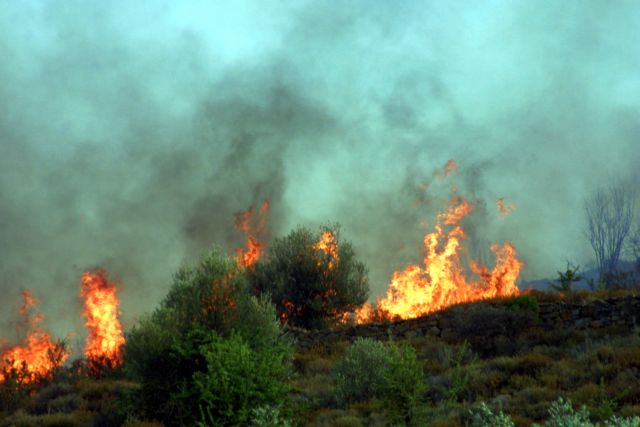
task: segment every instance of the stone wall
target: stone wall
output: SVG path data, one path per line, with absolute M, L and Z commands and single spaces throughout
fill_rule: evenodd
M 460 305 L 450 309 L 415 319 L 347 326 L 334 329 L 311 331 L 289 327 L 289 332 L 297 339 L 299 348 L 309 348 L 315 345 L 347 340 L 351 341 L 359 337 L 366 337 L 379 340 L 386 340 L 390 335 L 396 339 L 424 337 L 443 337 L 454 336 L 456 331 L 451 329 L 459 325 L 461 319 L 455 317 L 464 316 L 464 310 L 480 310 L 484 309 L 512 310 L 499 302 L 483 301 L 471 304 Z M 595 329 L 615 326 L 634 328 L 640 321 L 640 296 L 625 297 L 574 302 L 538 302 L 539 310 L 535 320 L 537 325 L 545 330 L 551 330 L 555 328 Z

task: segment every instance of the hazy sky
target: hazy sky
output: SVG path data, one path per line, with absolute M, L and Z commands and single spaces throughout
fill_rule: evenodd
M 422 191 L 420 186 L 451 158 L 460 166 L 454 182 L 478 207 L 467 223 L 474 246 L 512 240 L 525 263 L 524 280 L 553 275 L 568 259 L 583 265 L 590 261 L 590 249 L 582 234 L 584 196 L 612 177 L 630 178 L 640 164 L 640 12 L 637 1 L 371 1 L 86 1 L 82 0 L 46 1 L 9 0 L 0 2 L 0 319 L 8 319 L 18 305 L 20 288 L 33 288 L 54 332 L 62 336 L 71 330 L 82 334 L 78 297 L 81 271 L 101 265 L 122 283 L 123 315 L 128 326 L 138 314 L 152 309 L 169 288 L 172 274 L 182 262 L 194 260 L 215 242 L 231 251 L 242 244 L 242 236 L 233 230 L 233 214 L 269 198 L 271 236 L 282 235 L 300 223 L 314 227 L 336 220 L 370 269 L 372 295 L 382 293 L 392 272 L 420 259 L 422 237 L 446 195 Z M 499 196 L 518 206 L 511 216 L 501 220 L 493 204 Z

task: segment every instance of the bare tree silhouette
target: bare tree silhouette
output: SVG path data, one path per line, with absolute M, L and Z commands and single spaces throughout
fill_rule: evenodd
M 599 189 L 586 199 L 584 205 L 588 227 L 585 230 L 585 235 L 594 250 L 599 271 L 601 277 L 609 276 L 614 274 L 626 239 L 630 232 L 633 218 L 636 194 L 633 188 L 621 181 L 616 181 L 610 185 Z

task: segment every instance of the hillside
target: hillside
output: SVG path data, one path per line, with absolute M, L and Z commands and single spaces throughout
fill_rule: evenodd
M 512 417 L 516 425 L 525 426 L 548 419 L 548 409 L 558 397 L 569 398 L 576 408 L 585 404 L 594 422 L 605 420 L 614 413 L 625 416 L 640 415 L 640 330 L 635 326 L 640 314 L 640 296 L 635 292 L 575 294 L 563 297 L 539 293 L 512 298 L 459 305 L 419 319 L 344 327 L 331 330 L 309 331 L 289 328 L 289 333 L 298 339 L 293 364 L 295 374 L 291 381 L 292 390 L 286 407 L 281 410 L 297 425 L 322 426 L 376 426 L 391 425 L 380 400 L 375 398 L 349 403 L 340 398 L 333 373 L 353 341 L 367 337 L 412 347 L 425 373 L 425 390 L 420 409 L 422 419 L 434 426 L 463 426 L 471 421 L 470 412 L 484 401 L 495 411 L 503 411 Z M 82 365 L 77 363 L 58 372 L 49 385 L 32 385 L 23 390 L 6 382 L 0 388 L 3 415 L 0 426 L 84 426 L 88 425 L 111 426 L 121 425 L 138 426 L 161 425 L 128 419 L 127 396 L 139 385 L 119 379 L 119 372 L 113 372 L 106 378 L 88 378 L 82 374 Z M 371 374 L 369 366 L 359 366 L 362 376 Z

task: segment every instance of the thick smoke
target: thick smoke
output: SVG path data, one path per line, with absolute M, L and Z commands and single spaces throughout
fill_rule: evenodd
M 591 257 L 582 233 L 584 196 L 609 177 L 630 175 L 640 164 L 638 140 L 640 98 L 638 9 L 633 2 L 563 2 L 541 8 L 527 2 L 502 2 L 460 8 L 446 2 L 299 2 L 287 8 L 280 2 L 233 2 L 233 6 L 215 8 L 199 1 L 174 6 L 152 1 L 142 6 L 127 1 L 4 2 L 0 7 L 0 231 L 0 287 L 5 321 L 19 304 L 19 289 L 33 288 L 55 332 L 62 336 L 72 329 L 82 334 L 78 297 L 81 271 L 102 265 L 121 283 L 125 325 L 154 306 L 166 292 L 178 265 L 192 261 L 214 243 L 232 251 L 244 242 L 233 226 L 233 214 L 270 199 L 270 236 L 279 236 L 299 224 L 314 226 L 337 220 L 370 269 L 373 296 L 383 291 L 392 272 L 420 259 L 422 237 L 446 199 L 451 182 L 477 205 L 468 224 L 473 252 L 485 258 L 487 243 L 512 240 L 526 263 L 525 280 L 552 274 L 569 258 L 583 264 Z M 433 177 L 451 157 L 457 161 L 460 171 L 446 184 Z M 508 218 L 500 219 L 494 205 L 500 196 L 518 206 Z

